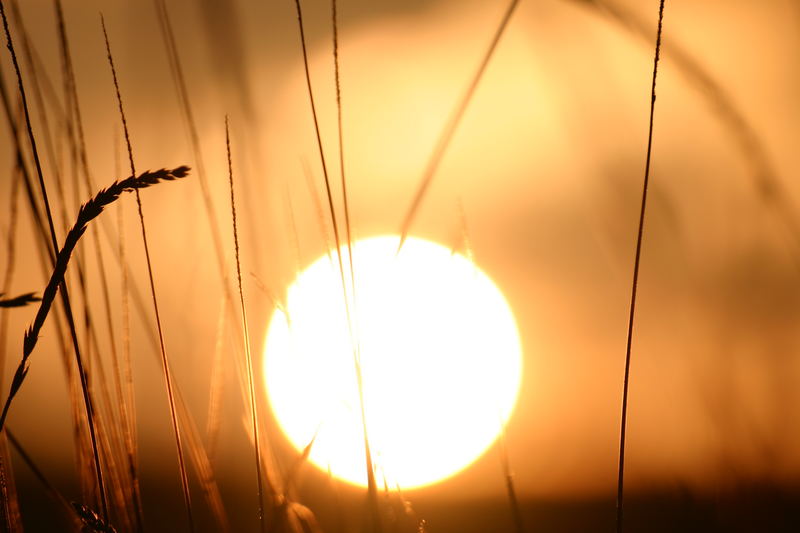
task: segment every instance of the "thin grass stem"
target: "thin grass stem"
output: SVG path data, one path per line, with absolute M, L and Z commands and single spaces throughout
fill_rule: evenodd
M 110 290 L 97 226 L 93 225 L 91 231 L 101 284 L 106 324 L 114 369 L 114 380 L 118 415 L 122 422 L 121 426 L 127 466 L 126 470 L 130 480 L 125 484 L 131 488 L 131 498 L 134 509 L 135 530 L 140 532 L 142 528 L 141 510 L 138 501 L 138 479 L 133 440 L 130 435 L 131 424 L 130 420 L 132 407 L 129 405 L 133 398 L 123 393 L 122 366 L 118 352 L 111 303 Z M 78 99 L 77 83 L 72 62 L 64 14 L 61 0 L 54 0 L 54 8 L 56 15 L 60 49 L 64 74 L 66 97 L 74 122 L 74 128 L 76 135 L 72 134 L 73 128 L 69 128 L 69 138 L 75 144 L 86 186 L 89 191 L 96 190 L 89 167 L 82 116 Z M 115 175 L 121 175 L 118 171 Z
M 634 322 L 640 265 L 650 172 L 656 96 L 656 84 L 661 45 L 662 27 L 665 0 L 660 0 L 651 89 L 650 94 L 650 109 L 646 158 L 635 252 L 627 334 L 621 417 L 617 493 L 616 532 L 623 533 L 624 493 L 625 453 L 628 401 L 632 343 L 634 331 Z
M 2 498 L 2 515 L 3 523 L 7 531 L 14 533 L 21 530 L 21 518 L 18 501 L 16 484 L 7 444 L 4 440 L 4 435 L 0 434 L 0 498 Z M 21 171 L 17 167 L 12 179 L 8 210 L 9 215 L 7 240 L 6 245 L 6 262 L 2 285 L 0 285 L 0 296 L 9 291 L 12 283 L 16 263 L 17 229 L 19 202 L 19 186 L 22 179 Z M 4 382 L 4 375 L 6 356 L 6 344 L 8 328 L 9 312 L 3 309 L 0 313 L 0 382 Z M 28 298 L 22 298 L 27 303 Z
M 21 386 L 29 370 L 28 360 L 37 344 L 40 333 L 65 274 L 75 247 L 86 230 L 88 223 L 101 214 L 105 206 L 117 200 L 123 192 L 148 187 L 164 180 L 172 180 L 184 177 L 188 174 L 188 167 L 179 167 L 172 170 L 163 169 L 153 172 L 146 172 L 139 176 L 132 176 L 124 180 L 116 182 L 107 189 L 102 190 L 93 198 L 81 207 L 74 225 L 67 234 L 64 244 L 57 256 L 56 265 L 44 290 L 34 322 L 25 333 L 22 360 L 17 369 L 6 402 L 0 415 L 0 430 L 3 428 L 11 401 Z
M 60 284 L 60 293 L 70 331 L 74 351 L 79 374 L 82 392 L 91 441 L 95 472 L 101 507 L 102 517 L 105 521 L 108 517 L 108 509 L 102 471 L 97 443 L 96 431 L 93 416 L 93 408 L 88 383 L 88 377 L 84 368 L 67 286 L 62 277 Z M 57 237 L 54 225 L 39 155 L 33 131 L 27 99 L 20 67 L 16 55 L 3 1 L 0 0 L 0 15 L 2 19 L 8 47 L 17 78 L 19 92 L 23 107 L 27 130 L 39 182 L 42 197 L 47 217 L 53 253 L 52 257 L 55 262 L 59 252 Z M 4 422 L 8 404 L 4 408 L 2 421 Z M 57 269 L 58 265 L 56 261 L 53 267 Z
M 235 202 L 233 171 L 228 119 L 226 115 L 225 124 L 226 146 L 230 192 L 232 223 L 234 242 L 236 269 L 238 289 L 241 309 L 241 318 L 244 335 L 244 346 L 247 368 L 248 388 L 255 447 L 255 460 L 258 489 L 258 512 L 260 528 L 263 533 L 267 530 L 264 518 L 263 499 L 263 488 L 261 472 L 261 449 L 260 434 L 258 424 L 254 374 L 246 309 L 243 293 L 239 243 Z
M 225 378 L 225 361 L 223 357 L 225 338 L 227 307 L 223 299 L 218 315 L 214 353 L 211 368 L 208 409 L 206 420 L 206 432 L 207 452 L 210 457 L 214 457 L 217 447 L 222 417 L 221 415 L 223 390 Z
M 295 0 L 306 84 L 310 103 L 316 138 L 325 184 L 329 210 L 332 222 L 336 251 L 341 279 L 344 300 L 345 310 L 353 348 L 354 361 L 357 380 L 365 450 L 365 463 L 368 485 L 368 496 L 372 517 L 371 529 L 380 530 L 380 522 L 377 503 L 377 491 L 367 429 L 363 390 L 363 380 L 357 347 L 357 342 L 354 336 L 353 321 L 349 301 L 341 248 L 341 241 L 322 141 L 311 81 L 305 33 L 300 0 Z
M 406 240 L 412 224 L 427 192 L 437 172 L 441 162 L 467 109 L 505 31 L 520 0 L 511 0 L 485 52 L 477 69 L 469 83 L 466 90 L 454 109 L 443 129 L 423 172 L 422 177 L 401 225 L 400 234 L 401 236 L 397 252 L 399 252 Z
M 58 489 L 46 476 L 38 466 L 10 429 L 6 429 L 5 435 L 13 447 L 37 479 L 43 486 L 48 494 L 59 506 L 65 514 L 74 520 L 77 518 L 75 511 L 68 501 Z
M 172 378 L 168 361 L 154 278 L 141 199 L 137 188 L 136 193 L 137 206 L 153 305 L 158 334 L 161 359 L 167 392 L 171 420 L 179 466 L 182 490 L 189 531 L 195 531 L 188 478 L 181 441 L 181 435 L 176 412 Z M 123 127 L 131 173 L 135 176 L 135 166 L 132 147 L 117 76 L 104 19 L 101 13 L 101 24 L 105 42 L 108 60 L 112 74 L 119 111 Z
M 355 269 L 353 260 L 352 247 L 354 240 L 352 235 L 350 213 L 346 182 L 343 131 L 343 120 L 340 73 L 339 52 L 338 21 L 337 0 L 332 0 L 333 55 L 334 59 L 334 71 L 336 94 L 338 143 L 339 147 L 339 166 L 341 182 L 346 235 L 353 307 L 356 303 Z

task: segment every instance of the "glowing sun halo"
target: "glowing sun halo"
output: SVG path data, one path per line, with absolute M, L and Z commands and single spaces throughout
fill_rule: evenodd
M 346 247 L 343 252 L 353 328 L 349 329 L 341 276 L 335 254 L 322 257 L 302 272 L 288 290 L 284 306 L 273 313 L 265 345 L 264 371 L 269 401 L 282 430 L 299 451 L 313 441 L 308 460 L 347 482 L 366 485 L 365 454 L 357 374 L 352 339 L 357 338 L 368 440 L 379 486 L 385 479 L 389 487 L 412 488 L 434 483 L 465 469 L 493 443 L 513 409 L 520 388 L 521 348 L 513 314 L 500 291 L 471 261 L 435 243 L 410 237 L 397 255 L 398 236 L 382 236 L 358 241 L 353 247 L 356 298 L 353 303 Z

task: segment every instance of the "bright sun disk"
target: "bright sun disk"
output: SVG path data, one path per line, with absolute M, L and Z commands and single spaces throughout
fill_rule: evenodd
M 351 287 L 347 248 L 341 248 L 353 328 L 349 327 L 337 255 L 323 256 L 302 272 L 288 290 L 284 306 L 273 313 L 265 345 L 264 371 L 270 405 L 284 433 L 298 450 L 302 450 L 313 440 L 309 460 L 319 468 L 353 484 L 367 485 L 361 406 L 352 338 L 357 339 L 367 431 L 377 483 L 407 489 L 438 482 L 468 467 L 495 441 L 512 411 L 518 395 L 522 363 L 520 342 L 513 314 L 497 286 L 468 259 L 437 244 L 410 236 L 397 255 L 399 236 L 383 236 L 357 241 L 353 247 L 355 298 Z

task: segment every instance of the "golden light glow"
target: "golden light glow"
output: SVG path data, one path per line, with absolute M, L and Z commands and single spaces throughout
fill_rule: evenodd
M 273 312 L 265 346 L 264 370 L 269 401 L 283 431 L 299 451 L 314 440 L 308 459 L 315 465 L 350 483 L 367 485 L 361 406 L 352 338 L 357 338 L 367 429 L 378 484 L 407 489 L 437 482 L 466 468 L 494 442 L 513 409 L 520 388 L 521 348 L 514 317 L 500 290 L 471 261 L 435 243 L 410 237 L 397 255 L 398 236 L 382 236 L 359 241 L 353 247 L 356 289 L 354 302 L 345 247 L 342 252 L 353 330 L 351 337 L 337 255 L 322 257 L 302 272 L 288 290 L 285 306 Z

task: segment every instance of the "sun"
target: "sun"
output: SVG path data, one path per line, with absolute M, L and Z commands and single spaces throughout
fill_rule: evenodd
M 353 246 L 353 278 L 349 266 L 347 248 L 342 247 L 343 277 L 336 253 L 322 257 L 305 269 L 288 289 L 284 304 L 274 311 L 267 332 L 264 357 L 265 382 L 269 403 L 282 430 L 298 451 L 310 446 L 309 460 L 320 469 L 353 484 L 366 485 L 364 421 L 377 484 L 406 489 L 436 483 L 465 469 L 486 451 L 497 438 L 513 410 L 520 389 L 522 360 L 519 337 L 513 314 L 501 291 L 473 262 L 443 246 L 409 236 L 398 253 L 399 236 L 381 236 L 358 241 Z

